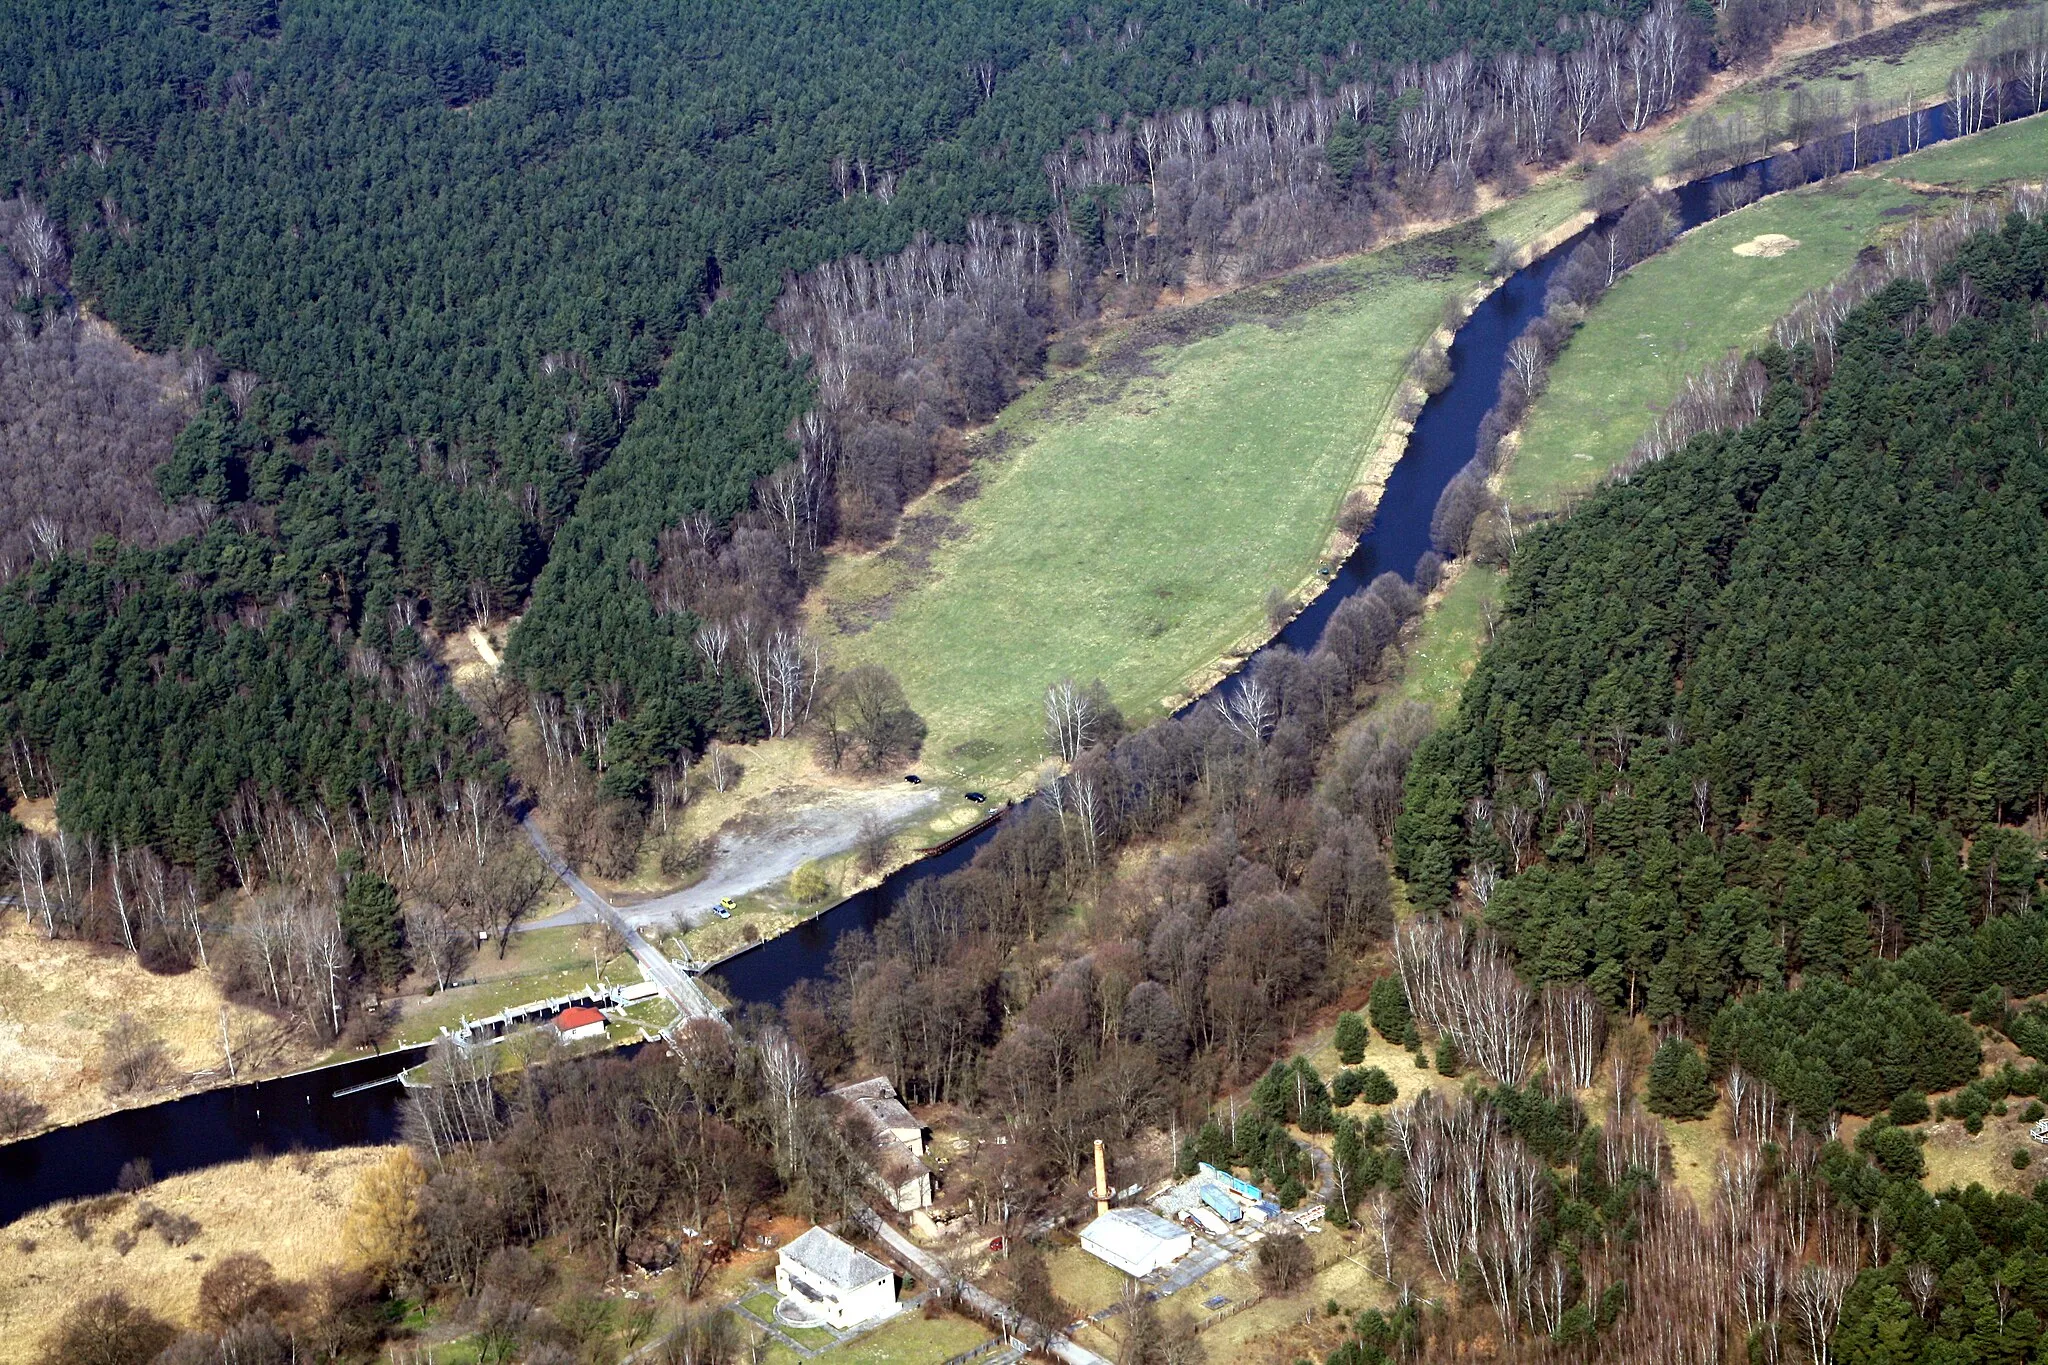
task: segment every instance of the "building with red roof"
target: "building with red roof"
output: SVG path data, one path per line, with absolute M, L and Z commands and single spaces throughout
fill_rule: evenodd
M 605 1031 L 605 1018 L 597 1009 L 584 1006 L 572 1006 L 560 1012 L 550 1023 L 563 1043 L 604 1036 Z

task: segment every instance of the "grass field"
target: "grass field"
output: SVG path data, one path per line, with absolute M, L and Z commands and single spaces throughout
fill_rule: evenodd
M 119 1291 L 174 1323 L 191 1322 L 200 1279 L 209 1267 L 228 1253 L 251 1250 L 268 1258 L 283 1279 L 306 1279 L 339 1260 L 344 1220 L 363 1172 L 385 1159 L 390 1148 L 359 1148 L 312 1155 L 240 1162 L 168 1178 L 142 1194 L 94 1202 L 87 1240 L 80 1240 L 64 1222 L 64 1206 L 33 1212 L 0 1231 L 0 1365 L 19 1365 L 35 1358 L 44 1334 L 86 1292 Z M 173 1248 L 153 1232 L 144 1232 L 124 1255 L 114 1240 L 133 1226 L 139 1201 L 199 1219 L 202 1230 L 188 1243 Z
M 1046 1257 L 1046 1265 L 1054 1293 L 1079 1319 L 1118 1302 L 1130 1277 L 1076 1245 L 1053 1250 Z
M 1878 173 L 1890 178 L 1963 189 L 1979 189 L 2012 181 L 2039 183 L 2048 176 L 2048 117 L 2037 116 L 1997 127 L 1976 135 L 1930 148 L 1881 168 Z
M 990 1339 L 990 1331 L 979 1323 L 947 1313 L 930 1319 L 918 1312 L 904 1312 L 887 1325 L 814 1358 L 833 1365 L 937 1365 Z
M 2016 1107 L 2012 1115 L 1986 1118 L 1981 1133 L 1969 1135 L 1959 1120 L 1945 1120 L 1922 1126 L 1928 1138 L 1921 1151 L 1928 1169 L 1923 1182 L 1929 1190 L 1942 1190 L 1952 1185 L 1963 1189 L 1974 1183 L 1994 1191 L 2028 1193 L 2040 1178 L 2048 1158 L 2048 1147 L 2034 1142 L 2028 1137 L 2028 1125 L 2018 1121 Z M 2025 1170 L 2015 1169 L 2010 1162 L 2014 1151 L 2026 1151 L 2032 1159 Z
M 476 984 L 406 1000 L 386 1046 L 432 1041 L 443 1027 L 455 1027 L 465 1018 L 481 1019 L 508 1007 L 572 992 L 597 983 L 630 983 L 642 979 L 638 966 L 627 953 L 608 959 L 600 976 L 592 959 L 592 934 L 583 927 L 534 930 L 514 936 L 504 959 L 497 958 L 494 946 L 488 946 L 464 971 Z
M 1551 510 L 1598 484 L 1644 434 L 1687 376 L 1729 350 L 1753 347 L 1801 295 L 1847 271 L 1861 249 L 1879 239 L 1889 220 L 1914 211 L 1943 212 L 1946 201 L 1900 184 L 1906 180 L 1975 188 L 2048 167 L 2048 118 L 2034 118 L 1903 158 L 1881 169 L 1771 197 L 1695 230 L 1659 255 L 1635 268 L 1598 302 L 1552 368 L 1548 389 L 1531 407 L 1518 448 L 1501 479 L 1502 492 L 1518 510 Z M 1799 245 L 1776 256 L 1735 255 L 1735 248 L 1771 233 L 1791 238 Z
M 1128 717 L 1148 720 L 1199 671 L 1262 626 L 1266 590 L 1302 584 L 1324 553 L 1339 505 L 1373 449 L 1412 355 L 1443 321 L 1446 305 L 1479 284 L 1488 245 L 1481 230 L 1418 240 L 1351 264 L 1319 269 L 1150 320 L 1106 341 L 1082 371 L 1044 384 L 1001 416 L 992 435 L 1008 452 L 979 466 L 980 493 L 951 509 L 942 493 L 890 552 L 836 562 L 819 598 L 840 661 L 879 661 L 893 668 L 930 728 L 925 765 L 963 778 L 1015 778 L 1041 755 L 1041 691 L 1061 675 L 1103 679 Z
M 1589 219 L 1584 204 L 1585 189 L 1583 176 L 1574 168 L 1566 168 L 1563 172 L 1485 214 L 1479 222 L 1491 241 L 1511 243 L 1520 247 L 1534 247 L 1553 237 L 1568 225 L 1574 227 Z
M 1442 715 L 1454 710 L 1487 636 L 1487 614 L 1497 612 L 1506 578 L 1504 572 L 1469 561 L 1454 567 L 1453 574 L 1429 605 L 1406 656 L 1403 671 L 1390 696 L 1392 702 L 1414 701 L 1428 705 Z
M 1530 408 L 1521 441 L 1502 478 L 1502 492 L 1517 509 L 1550 510 L 1598 484 L 1628 453 L 1689 376 L 1729 350 L 1753 347 L 1801 295 L 1844 272 L 1883 225 L 1887 211 L 1940 205 L 1888 179 L 1864 176 L 1778 195 L 1705 225 L 1624 276 L 1595 306 L 1552 368 L 1547 390 Z M 1734 248 L 1770 233 L 1795 239 L 1799 245 L 1775 257 L 1736 254 Z
M 1307 1239 L 1317 1270 L 1311 1284 L 1291 1295 L 1267 1297 L 1233 1313 L 1232 1305 L 1252 1299 L 1257 1286 L 1233 1265 L 1223 1267 L 1165 1301 L 1166 1312 L 1185 1312 L 1200 1328 L 1199 1339 L 1211 1361 L 1256 1365 L 1286 1365 L 1300 1359 L 1324 1359 L 1343 1339 L 1353 1314 L 1367 1307 L 1391 1307 L 1395 1295 L 1369 1268 L 1362 1238 L 1325 1227 Z M 1234 1301 L 1215 1313 L 1205 1308 L 1206 1299 L 1221 1294 Z M 1340 1306 L 1338 1316 L 1327 1315 L 1324 1305 L 1333 1300 Z
M 1957 6 L 1953 11 L 1926 15 L 1789 62 L 1772 75 L 1748 83 L 1716 100 L 1704 113 L 1723 120 L 1739 113 L 1758 125 L 1767 120 L 1772 141 L 1779 145 L 1787 136 L 1787 115 L 1794 92 L 1802 88 L 1823 100 L 1837 96 L 1844 111 L 1857 101 L 1867 101 L 1884 116 L 1939 103 L 1952 70 L 1967 60 L 1980 37 L 2018 7 L 2018 0 L 1992 0 L 1988 3 Z M 1687 120 L 1680 120 L 1658 138 L 1654 154 L 1661 169 L 1678 173 L 1685 162 Z

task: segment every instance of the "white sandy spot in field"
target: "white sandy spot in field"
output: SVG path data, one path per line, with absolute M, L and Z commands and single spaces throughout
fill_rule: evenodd
M 1775 258 L 1786 254 L 1802 245 L 1799 240 L 1782 234 L 1765 233 L 1732 247 L 1734 254 L 1745 257 Z
M 497 671 L 501 666 L 502 661 L 488 636 L 478 626 L 472 625 L 467 629 L 467 637 L 481 659 L 493 671 Z

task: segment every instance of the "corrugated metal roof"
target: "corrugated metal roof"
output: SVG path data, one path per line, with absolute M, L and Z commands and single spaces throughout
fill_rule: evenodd
M 1144 1264 L 1155 1260 L 1164 1242 L 1191 1238 L 1185 1230 L 1147 1210 L 1136 1208 L 1112 1209 L 1087 1225 L 1080 1234 L 1084 1241 L 1096 1243 L 1128 1262 Z
M 823 1283 L 826 1287 L 846 1292 L 890 1275 L 886 1266 L 821 1227 L 812 1227 L 782 1249 L 781 1256 Z

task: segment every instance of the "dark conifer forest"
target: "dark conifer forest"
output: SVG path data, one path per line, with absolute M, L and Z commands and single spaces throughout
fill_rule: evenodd
M 1976 1075 L 1977 1046 L 1946 1012 L 2048 988 L 2034 843 L 2017 827 L 2041 815 L 2048 773 L 2048 456 L 2040 442 L 2048 385 L 2040 303 L 2048 230 L 2014 216 L 2002 233 L 1976 235 L 1931 280 L 1895 279 L 1829 335 L 1757 357 L 1758 417 L 1739 431 L 1706 434 L 1532 539 L 1515 563 L 1506 617 L 1450 724 L 1420 748 L 1397 829 L 1395 855 L 1421 900 L 1442 905 L 1461 886 L 1535 982 L 1586 982 L 1607 1007 L 1686 1027 L 1710 1043 L 1711 1062 L 1765 1078 L 1816 1129 L 1837 1113 L 1874 1114 L 1908 1091 L 1949 1089 Z
M 192 531 L 197 508 L 320 581 L 318 592 L 248 599 L 353 637 L 389 635 L 393 609 L 441 627 L 524 611 L 509 657 L 522 681 L 619 731 L 617 792 L 642 792 L 649 771 L 704 744 L 761 730 L 760 698 L 690 643 L 707 611 L 771 621 L 801 592 L 802 554 L 775 555 L 762 479 L 806 450 L 839 461 L 834 431 L 807 445 L 791 423 L 812 406 L 812 375 L 769 321 L 788 276 L 854 254 L 877 261 L 920 238 L 963 243 L 974 218 L 1045 226 L 1077 280 L 1120 265 L 1140 172 L 1125 142 L 1068 150 L 1076 134 L 1178 109 L 1219 109 L 1343 173 L 1335 187 L 1442 172 L 1458 186 L 1493 162 L 1557 155 L 1671 105 L 1702 69 L 1707 23 L 1667 3 L 1660 21 L 1684 39 L 1624 74 L 1625 27 L 1642 6 L 1562 3 L 1144 4 L 1113 14 L 1069 0 L 1018 5 L 502 4 L 456 12 L 434 4 L 72 2 L 21 7 L 0 30 L 0 166 L 17 338 L 59 334 L 78 305 L 183 366 L 190 421 L 170 453 L 137 413 L 135 449 L 162 471 L 112 488 L 119 515 L 56 514 L 8 563 L 82 553 L 100 529 L 149 545 Z M 874 402 L 910 428 L 848 430 L 847 531 L 886 530 L 898 505 L 931 477 L 931 421 L 985 413 L 1043 347 L 1045 321 L 1005 312 L 996 329 L 956 329 L 938 367 L 950 407 L 896 389 Z M 1611 63 L 1618 94 L 1567 133 L 1556 57 L 1546 55 L 1537 136 L 1469 119 L 1444 141 L 1401 110 L 1482 104 L 1470 62 L 1540 44 Z M 15 739 L 49 760 L 62 705 L 5 694 L 0 712 Z M 720 591 L 665 595 L 648 583 L 678 573 L 691 547 L 718 555 Z M 16 591 L 17 612 L 46 600 L 73 568 L 46 568 Z M 1302 128 L 1264 101 L 1312 98 Z M 1244 201 L 1225 187 L 1200 210 L 1214 221 Z M 1467 66 L 1425 82 L 1426 64 L 1458 53 Z M 226 636 L 210 626 L 192 648 L 226 656 Z M 208 743 L 241 744 L 210 718 Z M 1481 151 L 1484 127 L 1516 145 Z

